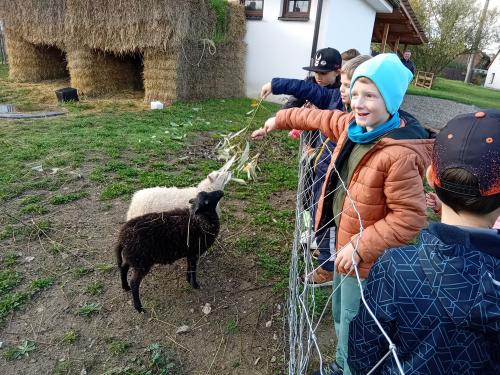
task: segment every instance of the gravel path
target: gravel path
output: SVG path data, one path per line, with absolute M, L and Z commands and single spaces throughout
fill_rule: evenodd
M 478 107 L 471 105 L 462 104 L 447 100 L 421 96 L 407 95 L 401 108 L 406 111 L 414 115 L 424 126 L 439 130 L 452 118 L 459 114 L 478 111 Z

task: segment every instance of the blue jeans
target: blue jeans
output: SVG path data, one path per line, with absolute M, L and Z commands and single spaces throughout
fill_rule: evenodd
M 318 258 L 318 262 L 324 270 L 328 271 L 333 272 L 335 268 L 334 262 L 327 260 L 331 257 L 330 244 L 330 228 L 326 227 L 316 232 L 316 240 L 320 254 Z
M 361 301 L 361 293 L 358 282 L 356 277 L 343 275 L 339 274 L 335 272 L 333 283 L 333 287 L 332 308 L 333 318 L 337 340 L 336 355 L 336 361 L 341 368 L 342 366 L 344 375 L 351 375 L 347 360 L 348 352 L 349 325 L 358 312 Z M 362 285 L 364 289 L 366 284 L 366 280 L 362 279 Z

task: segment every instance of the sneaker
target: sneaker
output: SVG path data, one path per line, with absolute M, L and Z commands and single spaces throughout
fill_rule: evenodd
M 310 246 L 311 251 L 312 250 L 314 250 L 318 249 L 318 245 L 316 241 L 316 239 L 315 237 Z
M 318 247 L 315 237 L 314 239 L 313 237 L 312 243 L 311 240 L 312 236 L 314 236 L 314 232 L 304 231 L 306 232 L 302 232 L 300 240 L 300 244 L 305 247 L 309 244 L 311 250 L 319 248 Z
M 336 362 L 331 362 L 325 369 L 324 367 L 322 371 L 320 370 L 315 371 L 310 375 L 343 375 L 343 371 L 342 368 L 340 368 Z
M 312 287 L 318 287 L 329 286 L 333 285 L 333 272 L 325 270 L 321 267 L 318 267 L 308 278 L 304 282 L 305 276 L 304 274 L 301 278 L 302 282 L 307 284 Z

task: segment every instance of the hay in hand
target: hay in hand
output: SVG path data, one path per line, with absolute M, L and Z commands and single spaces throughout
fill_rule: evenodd
M 257 179 L 257 171 L 260 171 L 258 164 L 260 153 L 250 156 L 250 145 L 247 140 L 251 126 L 260 108 L 264 108 L 262 105 L 263 98 L 253 101 L 251 105 L 252 109 L 247 113 L 250 117 L 245 127 L 237 132 L 223 135 L 216 147 L 218 158 L 227 162 L 222 169 L 232 171 L 234 175 L 239 176 L 242 172 L 246 173 L 246 177 L 248 181 Z M 232 180 L 243 184 L 247 182 L 244 179 L 232 177 Z

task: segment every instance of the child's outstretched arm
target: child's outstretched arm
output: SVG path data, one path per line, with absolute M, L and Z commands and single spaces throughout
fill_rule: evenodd
M 292 95 L 303 100 L 307 100 L 316 106 L 321 109 L 333 108 L 332 105 L 338 109 L 342 109 L 342 105 L 339 89 L 328 89 L 310 81 L 294 79 L 278 78 L 273 78 L 271 82 L 269 82 L 262 86 L 261 93 L 261 97 L 265 98 L 271 94 L 271 93 L 276 95 L 283 94 Z
M 276 117 L 272 117 L 267 120 L 266 121 L 263 127 L 254 131 L 251 136 L 253 140 L 262 140 L 267 134 L 268 133 L 274 131 L 276 128 Z
M 264 138 L 266 134 L 277 129 L 283 129 L 316 130 L 320 130 L 326 136 L 335 142 L 337 142 L 340 135 L 347 127 L 350 121 L 354 118 L 354 114 L 350 113 L 346 113 L 339 111 L 323 110 L 304 108 L 290 108 L 292 109 L 282 110 L 278 112 L 275 118 L 271 118 L 267 120 L 263 128 L 257 130 L 252 133 L 252 139 L 260 139 Z

